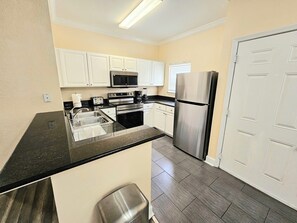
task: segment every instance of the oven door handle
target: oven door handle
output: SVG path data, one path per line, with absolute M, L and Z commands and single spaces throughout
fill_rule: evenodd
M 123 114 L 136 112 L 139 111 L 144 111 L 144 109 L 142 108 L 140 109 L 134 109 L 130 110 L 132 109 L 127 110 L 123 110 L 117 111 L 117 115 Z

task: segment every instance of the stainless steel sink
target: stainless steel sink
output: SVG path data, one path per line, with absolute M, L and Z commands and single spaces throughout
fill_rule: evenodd
M 88 112 L 83 112 L 76 114 L 74 119 L 79 119 L 83 118 L 94 117 L 103 116 L 104 114 L 102 112 L 98 111 L 90 111 Z
M 70 119 L 68 116 L 68 119 L 75 142 L 76 141 L 98 136 L 106 134 L 109 132 L 111 132 L 113 120 L 99 110 L 98 111 L 84 112 L 79 113 L 75 115 L 74 119 Z
M 72 123 L 75 128 L 84 126 L 88 125 L 97 124 L 104 124 L 113 123 L 106 118 L 102 116 L 88 116 L 84 117 L 76 117 L 73 121 Z

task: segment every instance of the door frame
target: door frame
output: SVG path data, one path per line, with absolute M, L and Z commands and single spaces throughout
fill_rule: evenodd
M 226 87 L 224 101 L 223 105 L 223 109 L 220 128 L 219 137 L 218 139 L 217 150 L 216 158 L 213 166 L 220 167 L 222 156 L 225 134 L 227 122 L 227 118 L 229 110 L 229 107 L 232 90 L 234 76 L 238 50 L 239 44 L 243 42 L 257 39 L 271 36 L 289 32 L 296 31 L 297 31 L 297 24 L 280 28 L 269 31 L 253 34 L 237 38 L 232 41 L 231 54 L 228 71 Z

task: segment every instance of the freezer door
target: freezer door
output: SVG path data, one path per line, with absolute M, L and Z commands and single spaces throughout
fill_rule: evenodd
M 180 149 L 200 159 L 203 159 L 203 154 L 205 138 L 207 114 L 208 110 L 208 105 L 195 105 L 176 101 L 175 108 L 174 127 L 174 131 L 173 144 Z
M 216 74 L 217 73 L 212 71 L 210 72 L 192 73 L 182 74 L 178 74 L 177 76 L 176 87 L 176 99 L 179 100 L 191 102 L 204 104 L 208 104 L 209 102 L 209 97 L 210 93 L 212 76 Z

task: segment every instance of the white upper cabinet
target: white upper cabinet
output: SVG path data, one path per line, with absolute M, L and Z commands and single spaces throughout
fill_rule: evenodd
M 56 48 L 56 57 L 60 83 L 60 87 L 110 87 L 110 70 L 117 71 L 123 71 L 138 72 L 138 86 L 164 86 L 164 69 L 165 65 L 163 62 L 132 58 L 127 57 L 113 56 L 89 52 L 64 49 L 60 49 Z
M 76 51 L 61 49 L 56 49 L 57 63 L 59 75 L 60 83 L 60 87 L 78 87 L 85 86 L 83 87 L 89 86 L 88 70 L 86 52 Z
M 148 60 L 146 60 L 138 59 L 137 62 L 138 81 L 138 85 L 141 86 L 149 86 L 153 83 L 151 83 L 152 77 L 151 79 L 152 69 L 152 61 Z
M 110 59 L 110 70 L 115 71 L 122 71 L 124 68 L 124 61 L 123 57 L 111 56 Z
M 164 84 L 164 76 L 165 64 L 162 62 L 157 61 L 153 61 L 152 64 L 152 85 L 155 86 L 163 86 Z
M 101 87 L 104 86 L 110 86 L 109 64 L 109 56 L 107 55 L 98 54 L 94 53 L 87 53 L 88 65 L 89 71 L 89 75 L 90 85 L 93 86 Z
M 138 81 L 138 85 L 141 86 L 163 86 L 164 84 L 164 70 L 165 66 L 163 62 L 154 61 L 138 59 L 137 62 Z
M 110 70 L 117 71 L 126 71 L 137 72 L 137 60 L 133 58 L 122 57 L 116 56 L 110 56 Z
M 137 60 L 133 58 L 124 58 L 124 61 L 125 71 L 137 72 Z
M 110 86 L 109 69 L 109 56 L 100 54 L 83 52 L 84 51 L 77 51 L 61 49 L 56 49 L 57 64 L 59 76 L 60 83 L 60 87 L 105 87 Z

